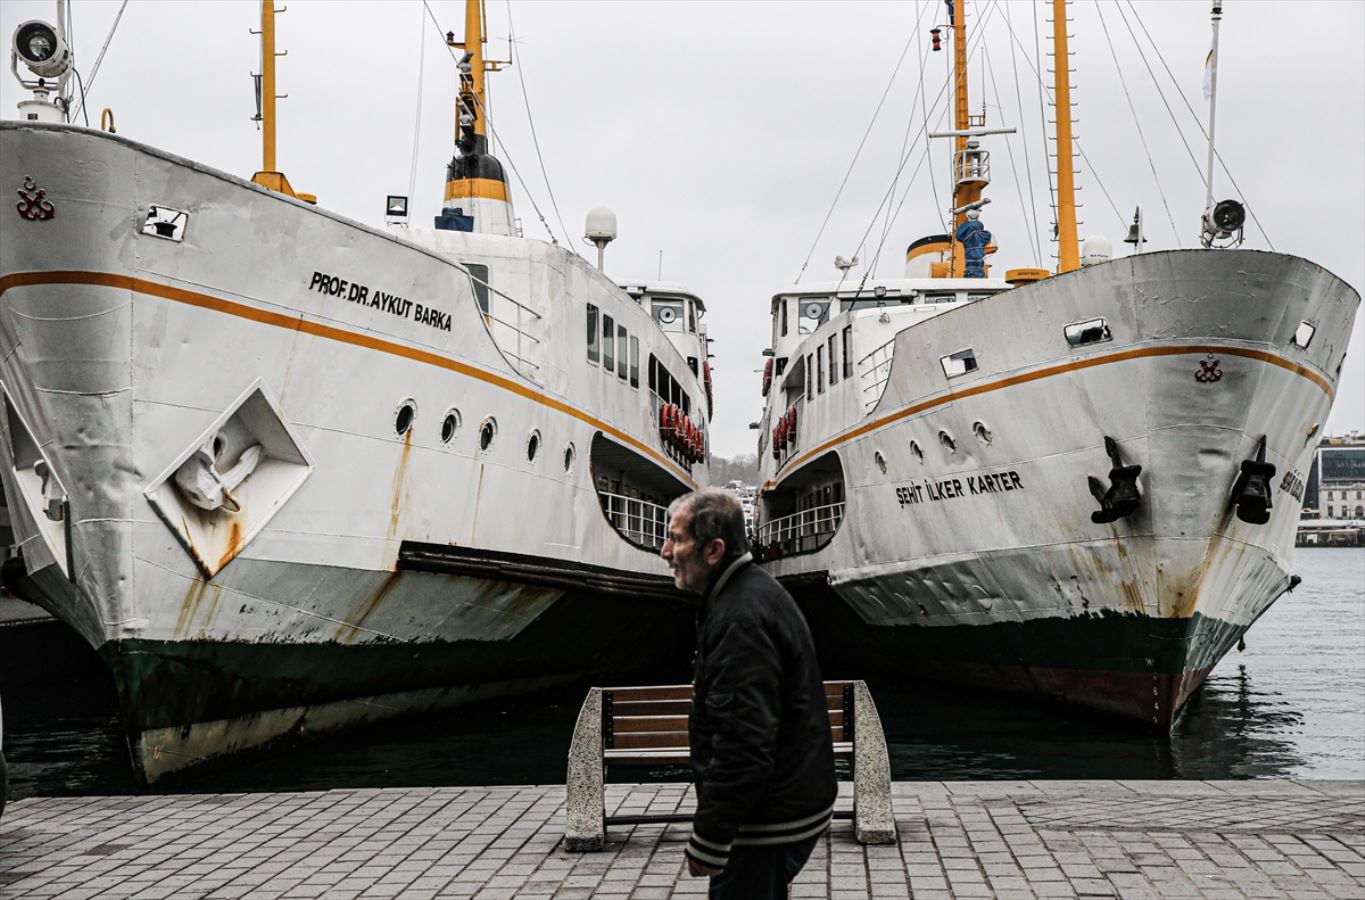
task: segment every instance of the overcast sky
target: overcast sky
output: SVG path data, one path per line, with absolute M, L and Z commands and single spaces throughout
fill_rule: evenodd
M 921 84 L 933 127 L 945 127 L 943 89 L 950 52 L 930 53 L 928 28 L 947 19 L 941 2 L 513 2 L 489 2 L 491 55 L 505 59 L 514 26 L 518 67 L 488 77 L 499 157 L 527 183 L 512 179 L 516 207 L 527 237 L 546 238 L 532 198 L 559 239 L 580 248 L 585 212 L 600 203 L 617 212 L 621 236 L 607 251 L 607 271 L 619 279 L 656 277 L 683 282 L 705 298 L 714 345 L 718 412 L 712 427 L 715 452 L 727 456 L 754 451 L 762 349 L 769 343 L 768 300 L 806 268 L 802 281 L 833 279 L 833 257 L 860 255 L 859 279 L 882 247 L 876 275 L 899 275 L 906 244 L 941 228 L 947 178 L 942 140 L 912 182 L 910 175 L 923 162 Z M 1365 3 L 1226 0 L 1221 33 L 1217 132 L 1219 152 L 1266 234 L 1251 224 L 1246 245 L 1306 256 L 1361 291 L 1365 265 Z M 463 1 L 429 0 L 439 32 L 419 0 L 294 0 L 278 19 L 279 61 L 279 165 L 297 190 L 317 193 L 320 205 L 370 224 L 380 224 L 385 194 L 412 192 L 412 221 L 427 226 L 439 208 L 452 141 L 456 69 L 439 33 L 463 30 Z M 1202 70 L 1210 39 L 1209 2 L 1085 1 L 1071 6 L 1083 210 L 1080 234 L 1107 234 L 1119 249 L 1135 206 L 1142 205 L 1150 250 L 1196 245 L 1206 143 L 1187 104 L 1203 119 Z M 102 107 L 113 109 L 119 133 L 247 178 L 262 166 L 250 73 L 258 70 L 258 2 L 130 2 L 97 75 L 91 71 L 119 7 L 117 0 L 74 0 L 74 45 L 94 124 Z M 1038 264 L 1032 223 L 1038 222 L 1042 263 L 1051 266 L 1050 219 L 1036 76 L 1035 27 L 1051 4 L 970 2 L 968 23 L 984 21 L 984 48 L 969 68 L 974 112 L 986 101 L 990 126 L 1016 126 L 1018 135 L 987 139 L 994 170 L 983 220 L 994 233 L 1000 268 Z M 1365 428 L 1365 350 L 1358 316 L 1329 433 Z M 6 40 L 24 19 L 53 19 L 55 3 L 3 0 L 0 25 Z M 813 255 L 811 248 L 888 84 L 884 104 Z M 887 224 L 881 203 L 892 186 L 909 126 L 909 162 L 895 179 L 898 213 Z M 0 76 L 0 106 L 8 118 L 24 95 L 11 76 Z M 524 84 L 554 202 L 542 178 L 522 93 Z M 1221 169 L 1214 180 L 1218 198 L 1238 195 Z

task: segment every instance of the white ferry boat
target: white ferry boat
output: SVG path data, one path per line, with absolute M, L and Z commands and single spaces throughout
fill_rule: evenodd
M 468 0 L 459 71 L 458 134 L 437 226 L 376 228 L 330 213 L 274 166 L 274 5 L 262 9 L 263 167 L 249 180 L 159 150 L 123 135 L 68 123 L 70 59 L 60 3 L 57 25 L 27 21 L 15 33 L 16 58 L 30 70 L 20 120 L 0 122 L 0 180 L 20 201 L 0 218 L 0 483 L 23 565 L 11 581 L 96 648 L 114 675 L 135 768 L 149 781 L 192 764 L 273 740 L 537 688 L 688 653 L 691 615 L 658 556 L 668 502 L 707 481 L 709 394 L 701 301 L 679 286 L 621 288 L 574 252 L 519 235 L 502 166 L 487 150 L 481 3 Z M 588 236 L 609 241 L 611 217 L 596 217 Z
M 953 165 L 952 231 L 909 244 L 904 277 L 792 285 L 774 293 L 759 448 L 761 492 L 758 514 L 759 556 L 802 602 L 829 673 L 881 674 L 903 681 L 927 677 L 1054 698 L 1169 727 L 1221 657 L 1293 582 L 1289 567 L 1305 475 L 1334 399 L 1359 294 L 1311 260 L 1237 248 L 1243 209 L 1236 201 L 1212 202 L 1212 173 L 1202 249 L 1140 253 L 1116 259 L 1100 239 L 1078 247 L 1072 182 L 1068 66 L 1057 64 L 1059 270 L 1017 269 L 997 274 L 985 261 L 995 248 L 977 220 L 991 175 L 985 117 L 968 113 L 965 4 L 958 4 L 952 27 L 955 116 Z M 1056 60 L 1068 60 L 1064 27 L 1057 27 Z M 1055 0 L 1054 20 L 1066 23 L 1065 3 Z

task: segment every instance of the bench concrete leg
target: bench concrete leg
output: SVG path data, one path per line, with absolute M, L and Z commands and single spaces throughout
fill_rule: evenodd
M 895 843 L 897 836 L 891 801 L 891 783 L 888 752 L 882 724 L 865 681 L 854 681 L 854 735 L 853 739 L 854 761 L 854 822 L 856 839 L 862 844 L 880 844 Z
M 602 739 L 602 688 L 591 688 L 579 713 L 569 752 L 566 785 L 566 815 L 565 848 L 569 851 L 594 851 L 602 849 L 605 842 L 604 781 Z

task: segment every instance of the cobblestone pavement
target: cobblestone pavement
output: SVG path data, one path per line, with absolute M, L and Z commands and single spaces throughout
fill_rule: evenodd
M 705 896 L 706 881 L 684 877 L 685 825 L 612 828 L 605 852 L 573 855 L 562 850 L 563 787 L 536 787 L 335 790 L 311 793 L 35 798 L 11 803 L 0 826 L 0 897 L 272 897 L 657 898 Z M 1160 782 L 1044 782 L 896 783 L 893 789 L 899 844 L 864 848 L 853 840 L 849 822 L 838 820 L 792 888 L 794 898 L 1051 898 L 1056 897 L 1365 898 L 1365 782 Z M 674 812 L 689 807 L 692 795 L 679 785 L 609 785 L 608 808 L 614 812 Z

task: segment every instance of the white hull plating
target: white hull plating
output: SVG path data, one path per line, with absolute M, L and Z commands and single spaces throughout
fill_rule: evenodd
M 123 694 L 130 736 L 148 773 L 218 754 L 300 727 L 304 711 L 327 728 L 374 717 L 387 706 L 362 697 L 411 693 L 415 700 L 386 704 L 395 711 L 562 680 L 577 671 L 561 654 L 546 672 L 517 640 L 566 594 L 589 596 L 617 576 L 654 587 L 624 603 L 626 616 L 677 615 L 666 566 L 654 555 L 625 541 L 601 513 L 589 448 L 604 438 L 647 463 L 679 491 L 705 478 L 671 461 L 661 447 L 647 391 L 585 363 L 584 302 L 606 309 L 675 373 L 687 366 L 646 312 L 580 258 L 543 243 L 482 234 L 412 231 L 404 240 L 121 138 L 69 127 L 5 123 L 0 130 L 0 181 L 18 186 L 30 175 L 56 209 L 51 220 L 0 217 L 0 377 L 5 393 L 0 475 L 26 567 L 48 606 L 109 658 Z M 357 686 L 348 696 L 303 693 L 298 702 L 246 700 L 251 723 L 230 716 L 211 726 L 133 707 L 151 655 L 267 645 L 383 648 L 396 644 L 476 645 L 486 650 L 484 683 Z M 265 446 L 265 459 L 234 494 L 241 510 L 206 512 L 185 501 L 172 476 L 196 447 L 216 433 Z M 447 548 L 495 570 L 487 577 L 400 571 L 403 547 Z M 151 205 L 186 213 L 177 241 L 143 231 Z M 485 315 L 463 262 L 489 266 L 493 308 Z M 497 567 L 512 554 L 555 576 L 529 580 Z M 195 724 L 189 746 L 173 752 L 163 739 Z M 582 673 L 606 665 L 585 646 Z M 508 648 L 507 669 L 495 669 L 497 648 Z M 404 434 L 397 425 L 405 405 L 413 422 Z M 442 434 L 449 414 L 458 417 L 454 434 Z
M 1322 268 L 1297 258 L 1250 251 L 1180 251 L 1132 256 L 955 306 L 910 326 L 879 323 L 875 312 L 840 316 L 806 342 L 817 347 L 852 321 L 858 358 L 895 333 L 893 360 L 880 402 L 864 417 L 860 394 L 869 379 L 855 376 L 799 402 L 800 444 L 779 466 L 765 454 L 767 507 L 839 480 L 847 502 L 837 531 L 776 547 L 770 570 L 778 576 L 825 585 L 857 615 L 840 626 L 857 632 L 826 636 L 843 647 L 898 647 L 941 677 L 1053 695 L 1168 725 L 1219 657 L 1289 585 L 1289 561 L 1312 449 L 1329 412 L 1359 296 Z M 1140 464 L 1141 503 L 1128 517 L 1097 525 L 1087 475 L 1109 484 L 1105 437 L 1115 440 L 1125 465 Z M 1255 525 L 1238 519 L 1232 491 L 1243 461 L 1254 460 L 1262 436 L 1275 471 L 1269 522 Z M 1111 338 L 1073 347 L 1065 338 L 1066 326 L 1102 318 Z M 940 358 L 970 347 L 977 368 L 950 378 Z M 1303 321 L 1316 329 L 1306 348 L 1292 342 Z

